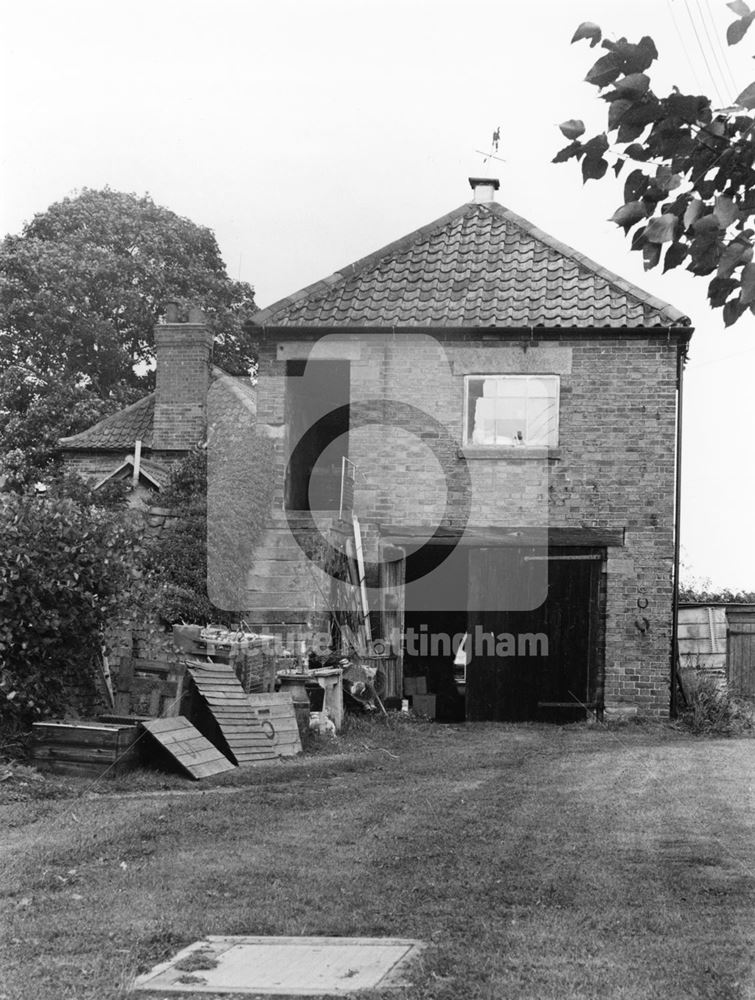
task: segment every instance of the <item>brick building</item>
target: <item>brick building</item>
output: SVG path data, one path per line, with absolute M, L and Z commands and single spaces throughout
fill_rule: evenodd
M 594 710 L 664 716 L 669 710 L 675 564 L 679 394 L 682 367 L 692 329 L 687 317 L 534 227 L 495 201 L 498 181 L 472 178 L 473 199 L 435 222 L 256 314 L 261 346 L 257 428 L 276 441 L 276 507 L 249 577 L 250 620 L 305 637 L 333 610 L 333 583 L 322 553 L 333 555 L 348 507 L 361 523 L 373 633 L 392 643 L 400 674 L 424 676 L 448 719 L 571 719 Z
M 67 466 L 98 486 L 114 478 L 133 478 L 136 470 L 137 485 L 134 494 L 135 499 L 152 500 L 169 481 L 170 466 L 208 438 L 208 424 L 227 418 L 229 406 L 234 412 L 232 419 L 255 408 L 255 394 L 250 379 L 231 376 L 212 364 L 213 336 L 200 309 L 190 309 L 188 322 L 178 322 L 176 306 L 170 304 L 164 321 L 155 326 L 156 390 L 128 407 L 109 416 L 76 435 L 61 439 L 60 445 Z

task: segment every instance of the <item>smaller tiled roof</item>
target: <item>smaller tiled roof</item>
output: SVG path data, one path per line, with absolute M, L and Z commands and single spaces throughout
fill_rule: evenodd
M 368 256 L 256 313 L 253 320 L 259 327 L 425 327 L 585 329 L 615 329 L 690 326 L 685 314 L 579 253 L 496 202 L 482 203 L 468 202 L 447 215 Z
M 78 434 L 60 439 L 59 448 L 68 451 L 133 451 L 135 440 L 141 440 L 143 448 L 151 448 L 153 441 L 154 407 L 156 394 L 153 392 L 127 407 L 107 417 Z M 213 394 L 213 404 L 216 409 L 223 406 L 223 398 L 227 396 L 228 404 L 233 400 L 235 407 L 243 403 L 244 409 L 253 415 L 256 411 L 256 390 L 249 378 L 230 375 L 217 366 L 211 368 L 211 385 L 210 390 Z M 216 392 L 219 388 L 225 392 Z
M 154 417 L 155 393 L 153 392 L 127 407 L 105 418 L 78 434 L 60 439 L 59 445 L 62 450 L 96 450 L 113 451 L 132 450 L 136 441 L 141 439 L 143 447 L 151 447 Z

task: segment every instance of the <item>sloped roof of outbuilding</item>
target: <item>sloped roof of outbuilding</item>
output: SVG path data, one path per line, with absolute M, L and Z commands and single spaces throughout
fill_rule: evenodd
M 135 440 L 141 440 L 143 448 L 152 448 L 156 393 L 152 392 L 135 403 L 105 418 L 78 434 L 60 439 L 59 448 L 68 451 L 133 451 Z M 256 412 L 256 390 L 248 378 L 229 375 L 217 366 L 213 366 L 211 372 L 211 386 L 214 411 L 218 412 L 231 405 L 231 400 L 237 407 L 242 400 L 246 410 L 252 413 Z M 227 403 L 222 402 L 227 396 Z
M 127 407 L 108 416 L 78 434 L 60 439 L 59 446 L 64 450 L 94 450 L 117 451 L 132 449 L 136 440 L 142 440 L 142 447 L 151 447 L 154 418 L 155 396 L 153 392 Z
M 468 202 L 445 216 L 255 314 L 254 323 L 262 327 L 379 327 L 612 328 L 616 329 L 689 326 L 690 320 L 680 311 L 587 258 L 495 201 L 484 203 Z

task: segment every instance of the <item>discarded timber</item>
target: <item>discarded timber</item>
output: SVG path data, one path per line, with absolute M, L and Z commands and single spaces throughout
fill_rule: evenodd
M 52 720 L 32 725 L 31 761 L 40 770 L 58 774 L 98 777 L 114 777 L 136 767 L 140 761 L 138 742 L 140 733 L 137 724 L 107 723 L 95 721 L 80 721 L 72 722 Z
M 302 747 L 292 694 L 286 692 L 274 693 L 251 694 L 247 696 L 252 712 L 262 725 L 272 729 L 273 736 L 272 744 L 277 756 L 292 756 L 302 752 Z
M 210 730 L 204 734 L 221 749 L 234 763 L 245 765 L 276 758 L 277 754 L 273 745 L 273 735 L 270 726 L 263 726 L 252 710 L 246 694 L 230 665 L 186 660 L 185 665 L 217 725 L 220 739 Z M 198 729 L 203 730 L 202 719 L 195 719 Z
M 235 769 L 235 765 L 211 743 L 183 716 L 146 721 L 141 724 L 149 734 L 190 776 L 196 780 Z
M 114 710 L 116 714 L 145 715 L 149 717 L 180 716 L 184 685 L 184 668 L 179 664 L 135 657 L 124 660 L 118 671 Z

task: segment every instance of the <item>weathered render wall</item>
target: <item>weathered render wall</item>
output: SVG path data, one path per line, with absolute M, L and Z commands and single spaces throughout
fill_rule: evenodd
M 604 565 L 606 602 L 605 655 L 605 701 L 607 709 L 661 716 L 668 714 L 672 602 L 677 340 L 662 330 L 656 335 L 539 335 L 508 335 L 477 339 L 445 339 L 443 345 L 421 334 L 409 337 L 363 334 L 349 341 L 353 414 L 371 413 L 379 423 L 350 430 L 349 455 L 367 478 L 356 482 L 355 509 L 369 529 L 379 524 L 434 525 L 459 521 L 462 504 L 462 471 L 465 460 L 473 483 L 469 525 L 510 527 L 547 524 L 553 527 L 625 529 L 625 546 L 608 549 Z M 560 376 L 559 447 L 537 452 L 463 448 L 464 374 L 555 373 Z M 257 419 L 277 441 L 276 508 L 282 508 L 286 457 L 285 358 L 305 357 L 308 347 L 301 335 L 287 342 L 272 334 L 261 350 Z M 316 346 L 311 357 L 338 356 L 330 337 Z M 368 530 L 369 557 L 375 555 L 376 532 Z M 410 430 L 401 426 L 408 413 L 416 421 Z M 446 512 L 446 488 L 452 497 Z

